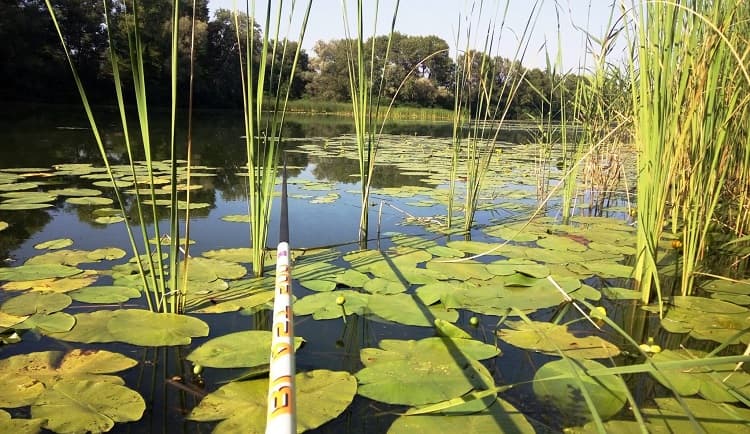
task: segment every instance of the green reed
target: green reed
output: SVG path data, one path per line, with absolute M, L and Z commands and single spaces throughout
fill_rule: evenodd
M 473 39 L 473 27 L 478 26 L 470 19 L 487 15 L 484 0 L 474 4 L 466 30 L 465 49 L 457 63 L 455 82 L 454 122 L 450 186 L 448 208 L 448 224 L 451 225 L 457 184 L 456 179 L 459 175 L 459 160 L 463 158 L 465 162 L 465 183 L 463 231 L 468 234 L 472 228 L 480 191 L 494 157 L 498 152 L 497 146 L 500 134 L 513 100 L 526 75 L 520 64 L 528 48 L 529 41 L 539 15 L 543 1 L 539 0 L 532 4 L 531 11 L 521 31 L 517 31 L 519 41 L 514 54 L 508 63 L 495 55 L 505 32 L 510 3 L 505 3 L 503 11 L 494 15 L 500 20 L 490 20 L 484 33 L 480 51 L 472 49 L 472 45 L 478 45 Z M 502 68 L 506 78 L 500 82 L 495 79 Z M 464 110 L 469 113 L 469 117 L 463 117 Z
M 378 147 L 379 134 L 377 122 L 380 118 L 381 100 L 385 90 L 384 88 L 386 69 L 400 1 L 397 0 L 392 14 L 391 25 L 384 53 L 378 53 L 375 34 L 378 22 L 379 0 L 374 1 L 374 13 L 373 32 L 369 49 L 365 46 L 364 23 L 364 0 L 357 0 L 356 23 L 356 38 L 352 38 L 352 33 L 349 26 L 348 10 L 346 1 L 342 1 L 342 12 L 346 39 L 350 42 L 347 52 L 347 61 L 352 113 L 358 152 L 361 198 L 361 210 L 358 231 L 359 243 L 366 243 L 368 237 L 369 217 L 369 196 Z M 382 69 L 376 65 L 376 59 L 382 58 Z
M 747 203 L 747 187 L 732 192 L 729 187 L 747 185 L 748 163 L 748 85 L 750 78 L 744 65 L 747 59 L 747 7 L 741 3 L 718 1 L 692 0 L 678 4 L 664 1 L 633 5 L 638 27 L 636 39 L 639 48 L 637 62 L 631 64 L 635 133 L 639 153 L 637 252 L 635 277 L 643 293 L 643 302 L 649 302 L 653 288 L 660 303 L 662 297 L 658 272 L 658 243 L 667 219 L 671 218 L 673 230 L 682 230 L 682 269 L 681 294 L 692 294 L 695 274 L 701 269 L 711 231 L 727 229 L 716 227 L 723 224 L 737 235 L 747 230 L 747 220 L 726 219 L 730 214 L 741 215 L 742 209 L 731 206 L 719 207 L 721 199 Z
M 240 32 L 240 16 L 235 9 L 234 18 L 238 46 L 242 47 L 239 58 L 242 75 L 245 138 L 247 159 L 247 170 L 253 271 L 256 276 L 263 276 L 266 253 L 270 215 L 280 156 L 284 120 L 292 82 L 288 77 L 293 77 L 296 69 L 312 4 L 309 0 L 303 13 L 299 36 L 295 49 L 291 52 L 289 39 L 278 40 L 282 19 L 285 13 L 283 0 L 277 3 L 273 23 L 271 2 L 267 2 L 261 44 L 258 48 L 254 39 L 255 1 L 249 4 L 244 16 L 246 32 L 243 41 Z M 295 15 L 296 3 L 292 2 L 287 14 L 290 23 Z M 285 61 L 292 55 L 291 70 L 284 70 Z M 256 76 L 255 65 L 257 60 L 258 67 Z M 271 101 L 263 103 L 267 97 Z M 267 107 L 271 112 L 265 113 Z
M 164 269 L 159 220 L 154 182 L 154 161 L 152 157 L 146 85 L 143 56 L 143 47 L 140 32 L 139 3 L 135 0 L 127 5 L 132 15 L 126 19 L 132 20 L 124 26 L 127 32 L 128 49 L 141 143 L 146 166 L 146 174 L 140 173 L 135 167 L 134 147 L 130 140 L 130 130 L 125 109 L 122 79 L 120 73 L 120 61 L 113 41 L 110 5 L 107 0 L 103 0 L 109 45 L 109 59 L 112 69 L 115 90 L 132 180 L 135 186 L 135 199 L 138 225 L 140 229 L 140 242 L 144 247 L 145 254 L 141 254 L 130 223 L 126 219 L 125 224 L 128 237 L 139 271 L 148 307 L 151 311 L 178 312 L 180 304 L 179 296 L 185 292 L 178 287 L 178 258 L 179 226 L 177 186 L 177 163 L 175 135 L 176 125 L 175 120 L 177 93 L 177 49 L 179 2 L 172 2 L 171 43 L 171 113 L 170 160 L 171 206 L 169 222 L 169 248 L 167 269 Z M 75 68 L 53 8 L 49 0 L 45 2 L 66 55 L 86 114 L 121 210 L 125 215 L 126 201 L 111 168 L 104 144 L 84 87 Z M 141 202 L 141 194 L 138 184 L 144 182 L 149 184 L 148 194 L 151 204 L 149 218 Z M 153 238 L 157 240 L 155 254 L 151 254 L 148 249 L 149 244 L 148 223 L 150 219 L 153 223 Z

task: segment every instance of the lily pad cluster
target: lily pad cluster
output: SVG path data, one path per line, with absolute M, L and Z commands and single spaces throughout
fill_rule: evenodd
M 27 420 L 9 418 L 5 412 L 0 413 L 0 427 L 26 427 L 31 432 L 42 427 L 58 433 L 93 432 L 105 432 L 111 430 L 115 423 L 140 420 L 145 410 L 145 402 L 139 394 L 125 386 L 121 378 L 110 374 L 122 371 L 136 365 L 136 361 L 120 354 L 102 350 L 73 350 L 66 353 L 59 351 L 47 351 L 18 355 L 0 360 L 0 387 L 3 391 L 0 401 L 0 407 L 11 408 L 31 406 L 31 418 Z

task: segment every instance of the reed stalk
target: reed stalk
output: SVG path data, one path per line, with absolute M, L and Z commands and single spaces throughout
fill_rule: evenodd
M 681 3 L 658 1 L 632 5 L 637 18 L 638 64 L 631 63 L 636 140 L 639 153 L 637 252 L 635 275 L 644 302 L 649 302 L 654 288 L 661 307 L 661 292 L 657 265 L 658 242 L 666 220 L 671 217 L 673 230 L 682 229 L 682 268 L 681 293 L 686 296 L 693 292 L 695 275 L 701 268 L 711 234 L 716 229 L 716 222 L 730 221 L 725 217 L 740 208 L 726 207 L 718 214 L 720 199 L 732 197 L 726 186 L 747 184 L 748 163 L 748 86 L 750 79 L 745 65 L 747 58 L 747 34 L 736 31 L 748 18 L 747 6 L 741 3 L 720 1 L 693 0 Z M 746 223 L 734 226 L 734 234 L 741 234 Z M 746 193 L 739 193 L 738 203 L 746 199 Z M 744 47 L 742 54 L 736 47 Z
M 453 197 L 456 191 L 459 161 L 462 155 L 465 162 L 465 185 L 463 230 L 467 235 L 472 228 L 481 188 L 496 153 L 500 134 L 512 102 L 525 76 L 525 71 L 520 66 L 528 47 L 530 36 L 534 29 L 541 10 L 543 0 L 537 0 L 532 4 L 531 11 L 522 31 L 518 32 L 518 45 L 507 67 L 506 78 L 499 83 L 495 79 L 502 60 L 496 56 L 496 51 L 504 35 L 509 8 L 508 2 L 499 14 L 495 13 L 500 19 L 490 21 L 484 34 L 481 50 L 469 49 L 473 45 L 478 45 L 472 40 L 472 27 L 479 24 L 470 22 L 466 30 L 466 49 L 457 66 L 454 111 L 453 150 L 449 196 L 448 213 L 453 214 Z M 481 17 L 486 14 L 484 1 L 479 1 L 472 9 L 472 16 L 476 10 L 476 17 Z M 465 108 L 469 113 L 468 119 L 460 116 Z M 448 222 L 454 222 L 451 216 Z
M 175 120 L 177 92 L 177 49 L 179 2 L 172 2 L 171 45 L 171 81 L 172 85 L 171 108 L 170 162 L 171 166 L 171 208 L 169 223 L 170 246 L 166 271 L 163 266 L 161 242 L 156 242 L 156 255 L 149 254 L 148 219 L 142 205 L 138 184 L 144 181 L 139 179 L 135 164 L 133 145 L 130 140 L 130 132 L 125 107 L 119 61 L 113 41 L 109 2 L 103 0 L 109 45 L 109 58 L 112 68 L 115 91 L 132 178 L 135 185 L 135 198 L 137 213 L 137 222 L 140 228 L 140 242 L 144 247 L 145 254 L 141 255 L 130 223 L 126 220 L 125 225 L 131 247 L 137 263 L 148 307 L 151 311 L 179 312 L 178 259 L 179 225 L 177 187 L 177 149 L 175 139 L 176 124 Z M 151 205 L 150 209 L 153 226 L 153 238 L 159 240 L 160 228 L 156 202 L 156 191 L 154 187 L 154 162 L 152 158 L 147 96 L 139 18 L 139 3 L 134 0 L 128 5 L 132 15 L 132 23 L 127 26 L 128 47 L 139 129 L 146 168 L 146 180 L 149 184 Z M 44 0 L 49 12 L 70 65 L 74 80 L 101 156 L 114 190 L 116 198 L 122 212 L 126 212 L 125 201 L 109 162 L 104 144 L 83 84 L 80 79 L 66 45 L 53 8 L 49 0 Z
M 238 47 L 244 47 L 244 57 L 240 49 L 239 61 L 242 72 L 243 102 L 249 202 L 253 271 L 256 277 L 263 276 L 268 236 L 268 229 L 281 147 L 284 118 L 292 81 L 297 65 L 313 0 L 309 0 L 303 13 L 299 36 L 294 53 L 290 53 L 289 40 L 278 41 L 285 2 L 279 1 L 275 10 L 275 18 L 272 25 L 272 2 L 267 2 L 261 45 L 257 54 L 253 31 L 255 20 L 255 0 L 248 4 L 244 18 L 247 31 L 243 42 L 240 32 L 240 16 L 235 8 L 234 17 Z M 264 101 L 267 95 L 272 100 L 270 113 L 264 113 Z M 288 14 L 290 24 L 295 15 L 296 3 L 292 1 Z M 289 71 L 284 70 L 285 60 L 293 56 L 292 65 Z M 256 58 L 259 66 L 256 77 L 254 69 Z M 277 52 L 281 52 L 281 59 L 277 62 Z

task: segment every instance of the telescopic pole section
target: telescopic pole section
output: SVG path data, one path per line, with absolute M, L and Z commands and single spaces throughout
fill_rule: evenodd
M 291 277 L 289 249 L 289 236 L 287 198 L 287 185 L 286 162 L 284 162 L 282 177 L 281 205 L 279 243 L 277 249 L 277 255 L 275 289 L 272 329 L 272 335 L 266 427 L 266 434 L 296 434 L 295 363 Z

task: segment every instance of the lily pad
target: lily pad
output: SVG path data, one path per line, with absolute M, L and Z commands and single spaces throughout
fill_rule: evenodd
M 675 433 L 680 432 L 693 432 L 697 430 L 685 412 L 688 411 L 706 433 L 717 434 L 733 434 L 750 432 L 750 410 L 724 403 L 718 403 L 696 398 L 682 398 L 682 403 L 686 404 L 687 410 L 674 398 L 655 398 L 658 409 L 645 408 L 641 410 L 651 423 L 665 432 Z
M 582 383 L 590 397 L 597 412 L 603 420 L 610 419 L 622 409 L 627 401 L 627 386 L 620 376 L 602 376 L 594 378 L 586 374 L 587 369 L 605 368 L 605 366 L 592 360 L 580 359 L 582 360 L 564 359 L 545 363 L 534 375 L 533 391 L 540 400 L 548 400 L 564 414 L 573 420 L 582 419 L 587 421 L 592 419 L 591 411 L 582 396 L 579 384 Z M 565 376 L 566 378 L 552 379 L 559 376 Z
M 495 402 L 484 410 L 479 412 L 468 414 L 404 415 L 398 418 L 388 429 L 388 434 L 410 434 L 455 433 L 475 433 L 510 432 L 519 434 L 536 432 L 532 425 L 527 421 L 522 412 L 506 401 L 496 397 Z
M 100 190 L 85 188 L 65 188 L 59 189 L 50 190 L 49 193 L 54 194 L 61 196 L 76 197 L 89 197 L 98 196 L 102 194 Z
M 714 365 L 703 368 L 697 367 L 686 369 L 662 371 L 669 377 L 667 382 L 661 373 L 654 374 L 655 378 L 664 386 L 673 390 L 683 396 L 699 394 L 710 401 L 719 402 L 738 402 L 737 395 L 729 392 L 730 389 L 744 396 L 750 395 L 750 374 L 740 370 L 735 372 L 736 364 L 731 363 L 720 365 Z M 693 360 L 706 357 L 707 353 L 697 350 L 665 350 L 651 356 L 655 362 L 679 361 Z
M 75 324 L 75 319 L 72 315 L 62 312 L 57 312 L 50 314 L 36 314 L 32 315 L 23 322 L 15 326 L 16 329 L 33 329 L 43 334 L 66 332 L 72 329 Z
M 497 332 L 498 336 L 505 341 L 515 346 L 529 350 L 541 352 L 552 355 L 559 355 L 559 350 L 567 357 L 578 359 L 597 359 L 617 356 L 620 352 L 619 348 L 613 344 L 597 336 L 590 336 L 580 337 L 570 332 L 567 326 L 543 322 L 509 321 L 505 323 L 511 329 L 504 329 Z
M 122 303 L 133 298 L 137 298 L 141 296 L 141 292 L 137 289 L 131 287 L 119 286 L 90 286 L 68 293 L 73 300 L 86 303 Z
M 63 238 L 51 240 L 34 245 L 34 248 L 40 250 L 46 249 L 53 250 L 59 249 L 71 246 L 73 244 L 73 240 L 69 238 Z
M 471 353 L 477 349 L 479 357 L 491 356 L 498 353 L 494 347 L 475 341 L 464 339 L 429 338 L 418 341 L 383 340 L 380 344 L 382 349 L 368 348 L 361 350 L 360 356 L 365 368 L 355 374 L 360 385 L 358 393 L 368 398 L 392 404 L 421 405 L 444 401 L 458 397 L 473 389 L 486 389 L 494 385 L 489 374 Z
M 17 203 L 6 201 L 0 204 L 0 210 L 9 211 L 16 211 L 29 210 L 49 208 L 53 206 L 53 205 L 46 203 Z
M 224 420 L 215 428 L 214 433 L 231 433 L 242 432 L 248 434 L 261 434 L 265 432 L 265 417 L 267 405 L 268 378 L 249 381 L 232 382 L 223 386 L 203 399 L 186 418 L 190 420 L 203 421 L 211 421 Z M 299 433 L 316 428 L 340 415 L 353 400 L 357 387 L 355 378 L 350 373 L 324 370 L 316 370 L 296 374 L 295 383 L 297 390 L 297 432 Z
M 113 202 L 113 200 L 109 198 L 96 196 L 85 196 L 81 197 L 69 197 L 65 202 L 76 205 L 94 206 L 107 205 L 111 205 Z
M 41 393 L 48 387 L 63 379 L 72 380 L 92 380 L 104 384 L 124 384 L 123 380 L 119 377 L 105 374 L 115 373 L 129 368 L 136 365 L 136 361 L 120 354 L 102 350 L 73 350 L 66 354 L 60 351 L 47 351 L 16 355 L 0 361 L 0 382 L 3 392 L 0 396 L 0 406 L 12 408 L 33 404 Z
M 62 310 L 71 304 L 72 300 L 68 295 L 57 293 L 39 293 L 31 292 L 14 297 L 4 302 L 0 308 L 4 312 L 13 315 L 30 315 L 38 313 L 47 314 Z
M 88 313 L 81 313 L 74 315 L 75 319 L 75 325 L 70 331 L 62 333 L 54 333 L 48 335 L 51 337 L 66 341 L 88 343 L 105 343 L 117 341 L 107 329 L 107 324 L 111 318 L 114 311 L 108 310 L 101 310 Z
M 710 298 L 689 296 L 676 296 L 671 298 L 674 306 L 668 310 L 661 323 L 666 330 L 675 333 L 688 333 L 696 339 L 709 340 L 722 343 L 726 342 L 739 331 L 750 326 L 750 309 L 728 302 Z M 750 340 L 750 336 L 746 334 L 739 338 L 740 342 L 747 344 Z
M 58 433 L 99 432 L 105 432 L 111 430 L 117 422 L 137 421 L 141 418 L 145 409 L 145 401 L 138 393 L 124 386 L 113 384 L 100 383 L 88 380 L 86 381 L 61 381 L 43 392 L 31 408 L 32 417 L 47 420 L 44 427 Z
M 336 290 L 338 291 L 323 292 L 309 295 L 300 299 L 294 303 L 294 309 L 295 315 L 308 315 L 312 314 L 314 319 L 331 319 L 353 314 L 361 315 L 365 314 L 369 300 L 370 295 L 348 290 Z M 341 305 L 336 303 L 336 299 L 341 296 L 344 297 L 345 304 Z
M 191 337 L 200 337 L 207 336 L 209 331 L 208 325 L 200 319 L 190 316 L 166 313 L 158 313 L 137 309 L 115 310 L 106 325 L 108 333 L 117 341 L 143 346 L 187 345 L 191 344 Z
M 19 434 L 35 434 L 40 432 L 44 423 L 47 422 L 43 419 L 29 419 L 11 418 L 10 414 L 0 409 L 0 432 Z
M 212 339 L 201 345 L 186 357 L 189 361 L 207 367 L 226 368 L 254 367 L 269 363 L 269 349 L 271 345 L 272 332 L 263 330 L 252 330 L 232 333 Z M 295 337 L 295 349 L 299 348 L 304 341 L 301 337 Z

